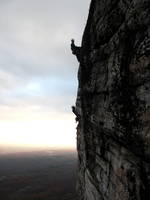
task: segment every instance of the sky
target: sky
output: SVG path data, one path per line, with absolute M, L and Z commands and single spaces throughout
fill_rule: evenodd
M 71 111 L 71 106 L 75 104 L 77 89 L 77 77 L 78 63 L 75 57 L 71 54 L 70 45 L 70 40 L 74 38 L 77 45 L 81 44 L 82 37 L 88 15 L 90 0 L 54 0 L 0 0 L 0 95 L 0 145 L 37 146 L 76 147 L 76 126 L 74 116 Z

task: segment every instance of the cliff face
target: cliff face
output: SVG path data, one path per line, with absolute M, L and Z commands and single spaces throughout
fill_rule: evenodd
M 77 145 L 79 162 L 78 177 L 78 194 L 80 200 L 148 200 L 150 197 L 150 0 L 92 0 L 87 23 L 83 37 L 82 45 L 80 49 L 80 58 L 78 57 L 80 64 L 78 76 L 79 82 L 78 94 L 76 104 L 74 111 L 77 117 L 78 122 L 77 131 Z

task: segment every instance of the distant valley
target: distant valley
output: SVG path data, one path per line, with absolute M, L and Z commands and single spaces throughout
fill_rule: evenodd
M 42 151 L 22 152 L 0 154 L 0 199 L 5 200 L 76 200 L 75 188 L 76 186 L 76 179 L 77 157 L 76 153 L 73 149 L 72 151 L 68 150 L 40 150 Z

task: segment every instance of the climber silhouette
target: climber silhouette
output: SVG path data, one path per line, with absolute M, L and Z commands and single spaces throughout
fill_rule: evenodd
M 81 118 L 78 112 L 76 107 L 74 106 L 72 106 L 72 112 L 75 114 L 76 118 L 75 119 L 77 123 L 80 119 Z
M 71 39 L 71 46 L 72 54 L 75 55 L 76 55 L 78 61 L 80 62 L 80 49 L 82 48 L 75 45 L 75 40 L 73 39 Z

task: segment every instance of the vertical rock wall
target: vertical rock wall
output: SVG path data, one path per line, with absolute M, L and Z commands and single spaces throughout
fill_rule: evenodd
M 78 120 L 77 133 L 77 143 L 79 163 L 78 176 L 78 194 L 80 200 L 148 200 L 150 197 L 150 0 L 92 0 L 87 23 L 83 37 L 82 45 L 80 51 L 80 64 L 78 76 L 79 81 L 79 85 L 75 111 Z

